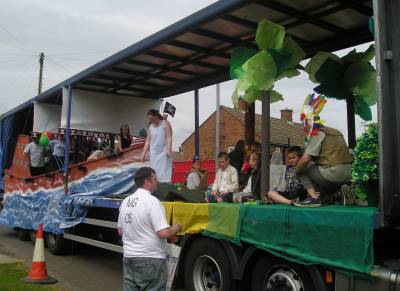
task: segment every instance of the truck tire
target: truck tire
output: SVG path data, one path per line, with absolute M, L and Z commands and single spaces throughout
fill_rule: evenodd
M 222 247 L 214 240 L 206 238 L 201 238 L 190 245 L 190 248 L 184 258 L 184 283 L 186 291 L 204 291 L 208 290 L 231 291 L 235 290 L 235 286 L 232 272 L 228 257 Z
M 20 228 L 17 229 L 17 234 L 18 238 L 22 241 L 29 241 L 30 239 L 29 230 L 24 229 Z
M 45 244 L 46 242 L 48 248 L 52 254 L 57 255 L 64 255 L 70 253 L 72 248 L 72 243 L 71 241 L 64 238 L 63 235 L 57 235 L 46 231 L 45 236 Z
M 311 278 L 307 270 L 301 265 L 271 256 L 263 255 L 258 259 L 253 267 L 251 285 L 251 291 L 274 291 L 278 290 L 283 291 L 316 291 Z

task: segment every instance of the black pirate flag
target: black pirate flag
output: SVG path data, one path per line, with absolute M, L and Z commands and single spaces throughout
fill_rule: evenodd
M 172 103 L 166 102 L 165 105 L 164 110 L 163 112 L 168 114 L 173 117 L 174 117 L 176 111 L 176 107 L 171 104 Z

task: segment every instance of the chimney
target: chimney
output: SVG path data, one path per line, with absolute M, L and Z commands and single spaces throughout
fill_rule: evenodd
M 288 122 L 292 122 L 293 120 L 292 118 L 293 110 L 286 108 L 281 110 L 281 120 L 288 121 Z
M 244 99 L 240 98 L 238 100 L 237 106 L 236 104 L 235 109 L 240 109 L 244 111 L 246 111 L 246 101 Z

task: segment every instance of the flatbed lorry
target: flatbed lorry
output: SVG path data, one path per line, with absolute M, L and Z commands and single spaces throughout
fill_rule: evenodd
M 380 159 L 379 170 L 379 208 L 358 208 L 330 206 L 310 210 L 268 205 L 236 205 L 174 202 L 163 202 L 170 222 L 182 222 L 185 227 L 178 242 L 182 249 L 175 281 L 176 286 L 189 290 L 399 290 L 399 201 L 400 181 L 397 176 L 400 165 L 398 142 L 400 126 L 396 119 L 400 109 L 398 99 L 400 92 L 400 27 L 397 13 L 400 9 L 398 1 L 307 1 L 294 7 L 283 1 L 254 1 L 233 0 L 218 2 L 132 46 L 59 84 L 31 100 L 1 116 L 2 171 L 12 165 L 16 136 L 34 131 L 35 121 L 32 113 L 33 103 L 54 103 L 62 106 L 60 127 L 64 129 L 67 137 L 71 136 L 71 129 L 83 130 L 77 125 L 80 117 L 70 112 L 86 106 L 84 101 L 97 97 L 110 106 L 105 100 L 123 95 L 156 100 L 195 89 L 195 124 L 198 138 L 198 88 L 228 80 L 226 56 L 232 47 L 247 44 L 251 46 L 257 21 L 266 18 L 293 29 L 290 33 L 296 36 L 309 56 L 319 50 L 337 50 L 373 40 L 367 26 L 369 17 L 374 16 L 376 49 Z M 71 177 L 68 164 L 63 171 L 65 179 L 61 182 L 50 175 L 45 176 L 54 183 L 56 191 L 44 191 L 42 197 L 59 197 L 36 205 L 36 209 L 12 208 L 25 201 L 33 187 L 39 188 L 30 177 L 16 176 L 27 189 L 19 193 L 5 191 L 5 204 L 0 217 L 10 210 L 21 210 L 21 214 L 43 213 L 41 208 L 58 209 L 57 203 L 64 205 L 67 215 L 55 227 L 52 214 L 25 222 L 18 218 L 6 225 L 16 228 L 23 240 L 39 222 L 45 221 L 46 243 L 52 253 L 59 255 L 68 253 L 71 242 L 75 241 L 121 252 L 121 244 L 115 230 L 119 206 L 121 198 L 107 197 L 98 186 L 86 192 L 73 192 L 84 184 L 76 180 L 79 171 L 85 173 L 94 169 L 84 165 L 73 170 L 77 176 Z M 84 128 L 90 132 L 97 130 L 99 135 L 111 130 L 98 127 L 90 113 L 87 118 L 95 128 Z M 302 29 L 295 31 L 302 25 L 313 26 L 309 32 L 301 33 Z M 13 207 L 10 193 L 21 196 Z M 82 194 L 89 193 L 90 199 L 85 200 Z M 7 137 L 14 139 L 14 143 L 7 143 Z M 63 199 L 56 190 L 67 195 Z M 321 27 L 330 33 L 318 31 Z M 69 189 L 63 184 L 70 181 Z

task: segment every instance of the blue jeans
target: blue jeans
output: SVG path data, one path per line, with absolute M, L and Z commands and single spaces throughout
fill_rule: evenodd
M 162 291 L 166 290 L 167 276 L 167 264 L 165 259 L 151 258 L 145 258 L 137 257 L 129 258 L 123 257 L 123 291 Z

